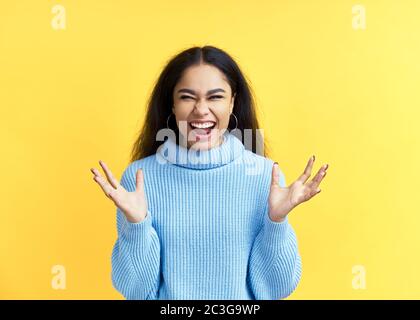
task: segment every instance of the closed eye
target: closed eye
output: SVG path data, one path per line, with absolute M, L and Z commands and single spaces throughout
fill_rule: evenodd
M 214 95 L 216 96 L 211 96 L 210 99 L 219 99 L 224 98 L 223 96 L 219 95 Z M 180 97 L 180 98 L 184 100 L 187 99 L 194 99 L 193 97 L 184 95 Z
M 184 95 L 179 98 L 186 100 L 185 99 L 191 98 L 191 99 L 194 97 Z

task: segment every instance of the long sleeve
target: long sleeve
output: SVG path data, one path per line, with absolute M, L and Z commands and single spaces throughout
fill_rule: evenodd
M 252 247 L 249 264 L 248 277 L 255 299 L 260 300 L 272 300 L 285 298 L 293 292 L 299 282 L 301 274 L 301 259 L 298 250 L 297 241 L 295 233 L 287 218 L 282 222 L 278 223 L 271 220 L 267 211 L 264 219 L 263 226 L 258 234 Z
M 136 223 L 129 222 L 119 208 L 117 208 L 117 229 L 118 237 L 114 245 L 112 253 L 112 283 L 115 289 L 119 291 L 126 299 L 134 299 L 143 300 L 156 299 L 160 280 L 160 244 L 158 236 L 152 225 L 153 218 L 151 213 L 148 209 L 145 219 L 143 221 Z M 129 166 L 124 172 L 121 179 L 121 185 L 128 191 L 135 191 L 135 174 L 134 169 Z
M 301 276 L 301 258 L 299 253 L 296 235 L 287 218 L 281 222 L 272 221 L 269 216 L 268 207 L 268 202 L 264 209 L 264 214 L 262 226 L 257 235 L 254 241 L 251 251 L 248 268 L 248 282 L 256 300 L 269 300 L 282 299 L 290 295 L 296 288 Z M 285 187 L 285 181 L 284 176 L 281 171 L 280 185 Z

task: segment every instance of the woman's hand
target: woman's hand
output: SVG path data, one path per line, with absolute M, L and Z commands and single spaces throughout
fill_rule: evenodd
M 107 180 L 102 177 L 99 171 L 95 168 L 91 168 L 91 171 L 94 175 L 94 180 L 100 185 L 106 196 L 112 200 L 115 204 L 125 215 L 128 221 L 134 223 L 141 222 L 146 217 L 147 211 L 147 203 L 144 190 L 144 178 L 142 169 L 137 170 L 136 177 L 136 190 L 132 192 L 129 192 L 124 189 L 114 177 L 112 173 L 103 161 L 98 161 L 106 174 Z
M 312 156 L 309 160 L 303 173 L 297 180 L 287 187 L 281 187 L 279 184 L 279 175 L 278 164 L 275 162 L 272 169 L 272 178 L 269 196 L 269 213 L 270 219 L 276 222 L 282 222 L 290 211 L 299 204 L 308 200 L 321 191 L 318 187 L 323 178 L 325 177 L 328 164 L 321 167 L 318 172 L 312 180 L 305 184 L 306 180 L 310 177 L 314 161 L 316 156 Z

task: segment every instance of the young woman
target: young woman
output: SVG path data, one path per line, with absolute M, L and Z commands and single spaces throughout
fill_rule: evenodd
M 99 161 L 106 178 L 96 169 L 90 169 L 105 195 L 116 204 L 118 237 L 112 250 L 112 284 L 126 299 L 277 299 L 288 297 L 296 287 L 301 277 L 301 262 L 295 233 L 287 218 L 293 208 L 320 192 L 319 186 L 326 173 L 327 165 L 322 166 L 311 181 L 306 182 L 310 177 L 315 157 L 310 158 L 303 173 L 295 182 L 286 187 L 284 175 L 277 163 L 256 152 L 258 145 L 263 145 L 262 136 L 259 130 L 251 90 L 238 66 L 225 51 L 211 46 L 189 48 L 170 60 L 159 77 L 150 99 L 144 125 L 132 151 L 132 160 L 123 173 L 120 184 L 103 161 Z

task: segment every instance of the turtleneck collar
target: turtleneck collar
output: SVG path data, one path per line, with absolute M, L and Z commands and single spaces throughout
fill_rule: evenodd
M 241 156 L 245 148 L 241 141 L 228 131 L 223 134 L 224 139 L 222 143 L 219 145 L 210 149 L 203 150 L 189 149 L 181 145 L 177 144 L 174 136 L 168 136 L 167 140 L 159 146 L 156 155 L 160 163 L 164 163 L 169 162 L 175 165 L 187 168 L 196 169 L 209 169 L 219 167 L 228 164 Z

